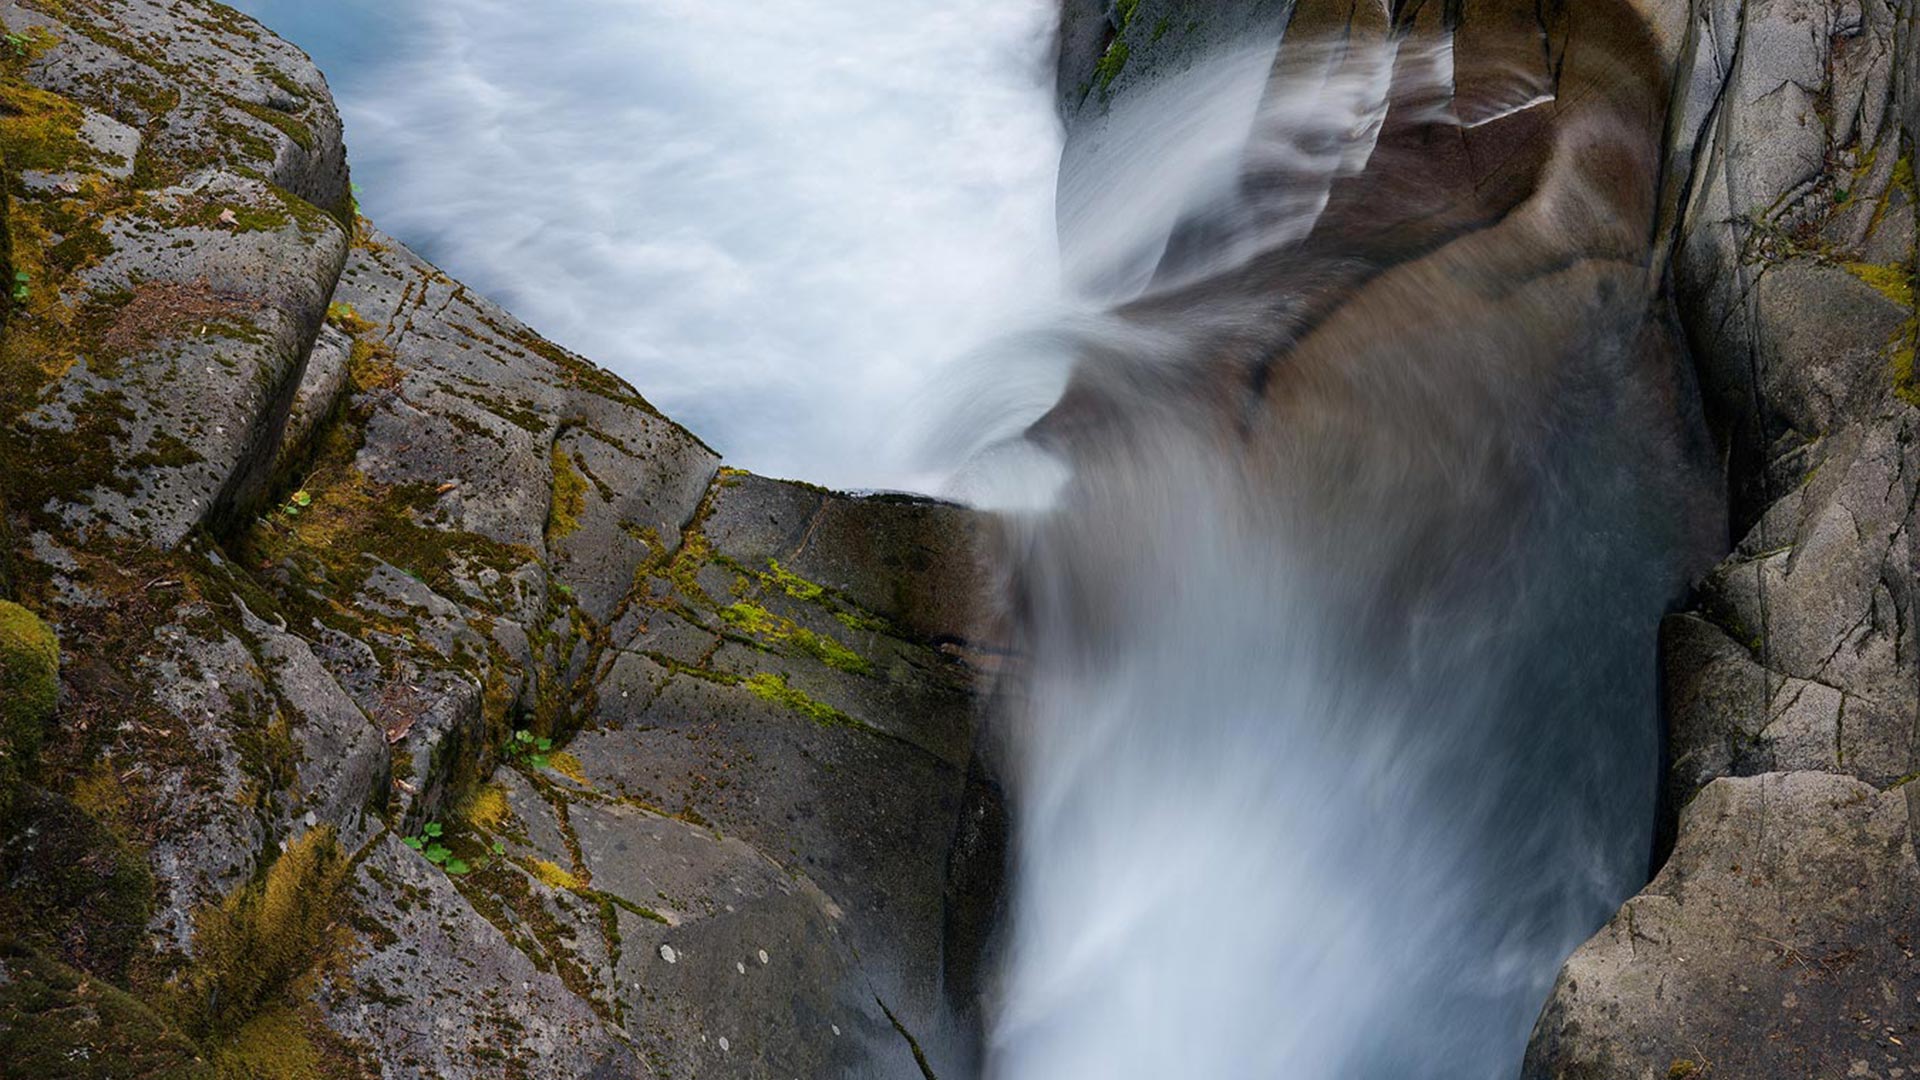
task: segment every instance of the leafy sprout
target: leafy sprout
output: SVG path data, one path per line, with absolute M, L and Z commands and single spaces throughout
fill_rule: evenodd
M 536 770 L 547 768 L 550 762 L 549 754 L 553 746 L 552 739 L 545 737 L 537 737 L 529 730 L 521 729 L 516 731 L 505 749 L 506 756 Z
M 410 848 L 421 853 L 431 863 L 440 867 L 449 874 L 459 876 L 469 874 L 475 867 L 454 854 L 451 848 L 441 841 L 445 834 L 445 826 L 439 822 L 430 822 L 423 825 L 420 834 L 402 838 L 402 842 Z M 491 844 L 495 855 L 505 854 L 504 845 L 497 840 Z

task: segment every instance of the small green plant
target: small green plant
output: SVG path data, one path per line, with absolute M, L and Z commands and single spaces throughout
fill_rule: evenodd
M 24 304 L 31 298 L 31 276 L 27 271 L 21 270 L 14 273 L 11 291 L 11 296 L 14 302 L 20 304 Z
M 0 37 L 0 49 L 15 57 L 27 57 L 29 46 L 28 39 L 23 35 L 12 33 L 8 33 Z
M 452 875 L 458 876 L 468 874 L 472 868 L 467 862 L 454 855 L 451 849 L 441 842 L 444 834 L 444 826 L 438 822 L 428 822 L 419 835 L 403 838 L 403 843 L 417 851 L 421 852 L 428 861 L 440 867 Z
M 533 736 L 532 732 L 521 728 L 515 732 L 505 749 L 505 756 L 510 760 L 534 769 L 546 769 L 550 763 L 549 755 L 553 745 L 551 738 Z
M 310 507 L 314 501 L 312 496 L 307 490 L 299 490 L 294 493 L 282 507 L 282 512 L 288 517 L 298 517 L 302 511 Z

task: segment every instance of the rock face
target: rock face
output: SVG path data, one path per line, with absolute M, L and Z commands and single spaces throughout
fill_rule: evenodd
M 323 80 L 303 55 L 230 9 L 202 0 L 0 1 L 0 150 L 6 154 L 5 277 L 20 286 L 0 325 L 0 606 L 54 627 L 62 656 L 60 703 L 38 760 L 5 763 L 25 772 L 0 855 L 0 1053 L 44 1076 L 901 1076 L 950 1067 L 967 1052 L 943 994 L 950 854 L 973 789 L 975 550 L 986 524 L 961 508 L 902 498 L 857 498 L 738 473 L 620 380 L 541 337 L 353 214 L 338 118 Z M 316 938 L 285 922 L 289 858 L 319 838 L 343 858 L 331 925 Z M 244 1004 L 195 999 L 235 980 L 207 935 L 246 926 L 276 966 Z
M 1645 892 L 1570 961 L 1539 1024 L 1525 1070 L 1528 1077 L 1911 1075 L 1920 1038 L 1920 967 L 1914 963 L 1914 771 L 1920 647 L 1915 635 L 1917 489 L 1920 485 L 1920 385 L 1914 382 L 1913 8 L 1906 4 L 1790 0 L 1692 4 L 1671 127 L 1669 191 L 1673 289 L 1694 347 L 1709 412 L 1727 451 L 1735 550 L 1696 590 L 1692 610 L 1669 617 L 1661 633 L 1669 742 L 1664 841 L 1672 856 Z

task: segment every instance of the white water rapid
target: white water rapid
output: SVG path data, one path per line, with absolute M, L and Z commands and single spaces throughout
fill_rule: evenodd
M 1591 48 L 1551 69 L 1523 51 L 1472 54 L 1451 34 L 1400 31 L 1323 41 L 1248 42 L 1121 101 L 1062 174 L 1063 261 L 1080 303 L 1053 323 L 979 351 L 950 376 L 955 416 L 937 443 L 970 498 L 1009 510 L 1011 535 L 1003 555 L 1015 667 L 1002 684 L 1001 755 L 1017 834 L 1002 974 L 990 992 L 986 1073 L 997 1080 L 1510 1078 L 1560 961 L 1646 879 L 1659 766 L 1654 630 L 1696 536 L 1683 510 L 1703 471 L 1683 361 L 1658 313 L 1651 256 L 1628 235 L 1651 200 L 1653 137 L 1626 43 Z M 1610 154 L 1639 158 L 1643 172 L 1615 190 L 1581 182 L 1579 169 Z

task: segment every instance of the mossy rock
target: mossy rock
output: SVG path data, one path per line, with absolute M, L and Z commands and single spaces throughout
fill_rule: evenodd
M 59 655 L 58 642 L 51 630 L 33 613 L 11 602 L 0 601 L 0 822 L 9 819 L 18 782 L 37 754 L 57 704 Z
M 18 942 L 0 943 L 0 1060 L 7 1075 L 56 1080 L 180 1080 L 207 1076 L 210 1071 L 193 1044 L 131 995 Z
M 16 798 L 17 831 L 0 849 L 0 869 L 6 887 L 0 894 L 0 922 L 23 939 L 57 954 L 60 959 L 117 982 L 124 981 L 129 964 L 139 951 L 151 912 L 155 886 L 147 861 L 112 831 L 66 797 L 25 784 Z

